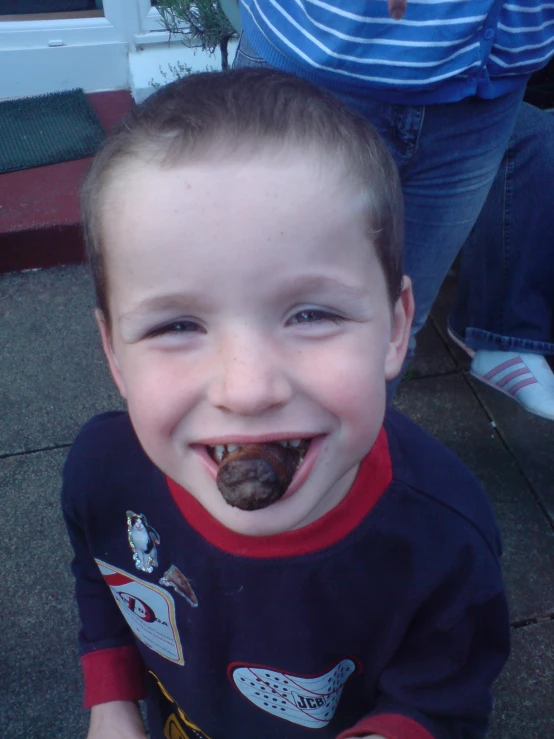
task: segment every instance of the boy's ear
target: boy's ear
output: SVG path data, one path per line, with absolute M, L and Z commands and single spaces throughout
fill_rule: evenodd
M 114 352 L 110 334 L 110 329 L 102 312 L 98 309 L 95 309 L 95 316 L 100 333 L 104 352 L 107 359 L 111 374 L 121 396 L 126 399 L 126 390 L 120 369 L 118 360 Z
M 393 308 L 392 315 L 391 336 L 388 350 L 385 362 L 385 375 L 387 380 L 392 380 L 400 373 L 408 348 L 411 326 L 414 314 L 414 300 L 411 279 L 405 275 L 402 280 L 402 289 L 401 294 Z

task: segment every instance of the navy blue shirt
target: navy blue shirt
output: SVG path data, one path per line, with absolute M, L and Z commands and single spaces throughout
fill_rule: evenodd
M 267 537 L 248 537 L 225 529 L 185 490 L 164 476 L 144 454 L 126 413 L 107 413 L 90 420 L 76 439 L 65 466 L 62 505 L 75 555 L 73 566 L 82 628 L 79 637 L 88 704 L 148 697 L 151 738 L 186 737 L 217 739 L 293 739 L 343 737 L 377 733 L 393 739 L 467 739 L 485 736 L 491 705 L 490 687 L 509 656 L 509 622 L 500 565 L 500 537 L 489 505 L 479 483 L 451 452 L 397 412 L 389 411 L 382 431 L 345 499 L 324 517 L 301 529 Z

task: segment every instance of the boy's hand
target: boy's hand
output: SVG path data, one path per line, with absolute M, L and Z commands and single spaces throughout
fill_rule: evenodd
M 90 724 L 87 739 L 148 739 L 137 703 L 125 701 L 115 701 L 92 706 Z

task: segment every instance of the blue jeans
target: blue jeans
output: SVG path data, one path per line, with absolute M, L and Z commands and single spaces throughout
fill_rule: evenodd
M 416 307 L 410 352 L 411 357 L 415 346 L 414 336 L 424 324 L 443 280 L 476 221 L 496 175 L 513 128 L 524 90 L 492 100 L 469 98 L 455 103 L 425 106 L 407 106 L 380 102 L 367 95 L 352 96 L 344 94 L 339 96 L 345 103 L 369 120 L 385 140 L 399 168 L 405 201 L 405 243 L 404 270 L 413 280 Z M 243 34 L 240 41 L 234 67 L 265 66 L 265 62 L 257 56 Z
M 503 350 L 554 354 L 553 316 L 554 300 L 554 115 L 524 103 L 521 107 L 514 130 L 497 176 L 476 225 L 462 251 L 458 280 L 458 296 L 449 321 L 451 330 L 467 345 L 474 349 Z

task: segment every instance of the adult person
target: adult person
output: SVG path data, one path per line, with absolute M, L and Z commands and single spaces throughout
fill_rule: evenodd
M 441 283 L 479 215 L 507 148 L 529 75 L 546 64 L 554 52 L 554 5 L 532 0 L 520 5 L 504 0 L 448 0 L 436 2 L 365 0 L 241 0 L 241 21 L 244 29 L 234 66 L 267 64 L 305 77 L 329 89 L 369 119 L 386 140 L 400 170 L 405 203 L 405 272 L 413 278 L 416 306 L 413 335 L 423 326 Z
M 458 295 L 449 320 L 448 334 L 472 357 L 471 375 L 512 398 L 533 414 L 554 420 L 554 375 L 543 355 L 554 355 L 554 202 L 552 186 L 554 182 L 554 115 L 523 102 L 500 168 L 477 222 L 462 250 L 457 279 Z

